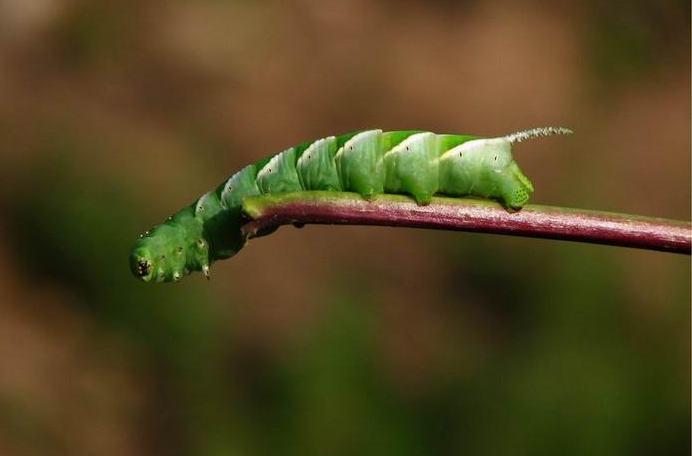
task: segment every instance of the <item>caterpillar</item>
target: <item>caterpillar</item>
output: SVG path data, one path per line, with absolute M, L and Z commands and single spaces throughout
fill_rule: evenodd
M 209 278 L 210 265 L 215 261 L 233 256 L 244 246 L 246 240 L 241 233 L 241 204 L 247 196 L 307 190 L 349 191 L 358 193 L 367 199 L 382 193 L 410 194 L 420 206 L 429 204 L 433 195 L 462 196 L 469 195 L 500 200 L 508 210 L 519 210 L 526 204 L 534 188 L 512 157 L 511 146 L 528 139 L 556 134 L 570 134 L 571 130 L 561 127 L 544 127 L 531 129 L 496 138 L 487 138 L 471 135 L 439 134 L 417 130 L 398 131 L 364 130 L 303 143 L 261 160 L 238 171 L 216 188 L 170 217 L 166 221 L 140 236 L 131 250 L 130 267 L 136 277 L 146 282 L 163 282 L 176 281 L 193 271 L 201 271 Z

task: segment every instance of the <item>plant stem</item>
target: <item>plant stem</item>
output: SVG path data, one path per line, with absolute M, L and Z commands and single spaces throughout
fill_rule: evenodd
M 690 222 L 634 215 L 538 205 L 527 205 L 519 212 L 509 212 L 498 203 L 490 200 L 467 198 L 448 198 L 436 197 L 428 206 L 419 206 L 411 198 L 401 195 L 378 195 L 369 202 L 356 193 L 317 191 L 300 192 L 249 197 L 243 201 L 243 211 L 249 218 L 241 228 L 246 237 L 251 238 L 267 234 L 282 225 L 326 224 L 369 225 L 467 231 L 564 240 L 622 246 L 687 254 L 691 253 L 692 229 Z

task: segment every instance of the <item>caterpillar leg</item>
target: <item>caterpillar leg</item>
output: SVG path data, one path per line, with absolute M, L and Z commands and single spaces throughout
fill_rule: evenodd
M 533 186 L 529 179 L 523 174 L 516 163 L 512 160 L 511 164 L 498 176 L 499 182 L 500 198 L 504 204 L 508 209 L 517 210 L 521 209 L 528 201 L 530 194 L 534 191 Z

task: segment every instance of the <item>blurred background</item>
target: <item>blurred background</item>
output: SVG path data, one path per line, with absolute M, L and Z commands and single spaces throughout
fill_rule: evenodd
M 687 455 L 690 451 L 690 257 L 620 248 L 475 234 L 367 227 L 291 227 L 252 242 L 236 258 L 215 264 L 211 283 L 199 273 L 173 285 L 142 284 L 130 276 L 126 257 L 137 235 L 215 186 L 240 167 L 301 141 L 363 128 L 416 129 L 494 136 L 537 125 L 569 125 L 577 134 L 521 144 L 514 154 L 536 186 L 533 202 L 690 220 L 690 3 L 686 1 L 426 1 L 156 1 L 2 0 L 0 6 L 0 455 L 446 455 L 450 454 L 577 455 Z

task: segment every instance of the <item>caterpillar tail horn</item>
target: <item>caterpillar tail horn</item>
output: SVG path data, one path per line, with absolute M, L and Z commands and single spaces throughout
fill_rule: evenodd
M 504 137 L 512 144 L 522 142 L 526 140 L 531 139 L 548 136 L 555 135 L 574 134 L 571 129 L 564 127 L 538 127 L 513 133 Z

